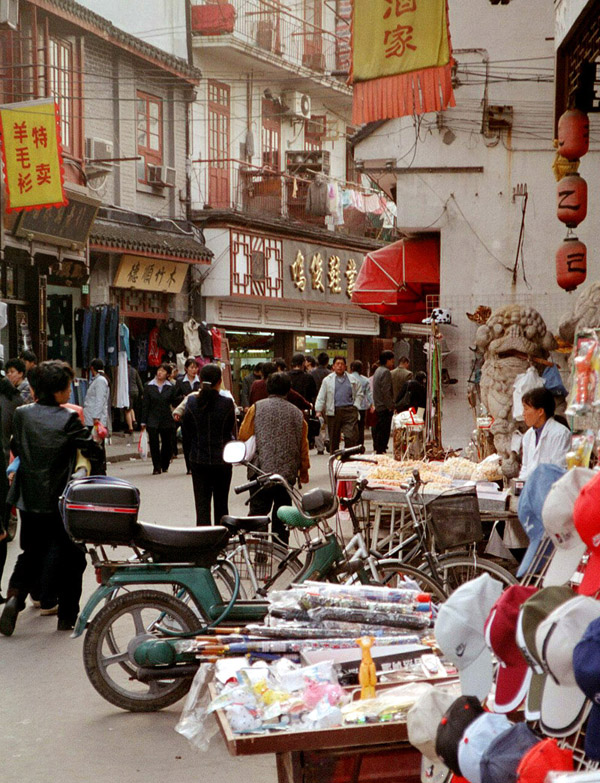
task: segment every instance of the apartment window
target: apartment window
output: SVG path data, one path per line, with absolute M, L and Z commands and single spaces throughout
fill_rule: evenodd
M 63 150 L 71 154 L 75 152 L 74 81 L 74 56 L 73 45 L 70 41 L 50 36 L 48 48 L 48 58 L 49 92 L 58 104 L 60 115 L 60 128 Z
M 326 133 L 326 115 L 312 115 L 310 119 L 305 120 L 305 150 L 321 150 L 323 147 L 323 143 Z
M 160 98 L 138 91 L 137 96 L 137 154 L 142 157 L 137 162 L 137 182 L 148 183 L 148 165 L 161 165 L 163 160 L 163 106 Z
M 269 167 L 275 171 L 280 171 L 281 126 L 281 110 L 279 106 L 272 101 L 263 98 L 262 105 L 262 164 Z

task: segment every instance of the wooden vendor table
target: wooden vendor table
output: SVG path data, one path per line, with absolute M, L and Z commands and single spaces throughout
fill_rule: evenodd
M 421 754 L 408 743 L 406 724 L 394 722 L 378 724 L 332 728 L 319 730 L 247 735 L 237 735 L 231 731 L 224 712 L 218 710 L 215 715 L 230 754 L 236 756 L 266 753 L 276 753 L 278 783 L 360 783 L 365 780 L 374 783 L 420 783 Z
M 236 756 L 276 753 L 278 783 L 373 783 L 421 783 L 421 753 L 408 743 L 406 723 L 392 722 L 303 731 L 284 731 L 267 734 L 236 734 L 231 730 L 224 711 L 216 710 L 215 717 L 230 754 Z M 422 681 L 431 683 L 456 682 L 456 677 L 445 676 Z M 378 685 L 378 691 L 382 688 L 395 687 L 396 684 Z M 210 689 L 214 697 L 215 693 L 212 685 Z

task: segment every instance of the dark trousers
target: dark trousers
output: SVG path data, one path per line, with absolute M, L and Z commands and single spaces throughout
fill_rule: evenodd
M 1 592 L 1 582 L 5 564 L 7 555 L 7 550 L 8 538 L 4 538 L 0 543 L 0 594 Z
M 330 442 L 329 449 L 330 453 L 337 451 L 340 446 L 341 435 L 343 434 L 344 438 L 344 447 L 347 448 L 357 445 L 359 436 L 358 427 L 358 411 L 353 405 L 335 408 L 335 416 L 327 416 L 327 422 Z
M 173 427 L 161 428 L 147 427 L 149 447 L 154 470 L 158 469 L 164 472 L 168 471 L 172 454 L 172 449 Z
M 70 540 L 65 530 L 60 513 L 42 514 L 20 511 L 21 525 L 20 545 L 23 551 L 18 557 L 9 582 L 9 594 L 18 596 L 20 609 L 24 607 L 26 598 L 33 588 L 40 588 L 39 599 L 43 608 L 50 608 L 58 602 L 58 618 L 74 624 L 79 612 L 79 602 L 82 590 L 82 578 L 86 565 L 85 551 Z
M 228 514 L 228 498 L 232 475 L 232 464 L 221 464 L 215 465 L 191 463 L 192 478 L 196 513 L 196 526 L 211 525 L 211 498 L 214 511 L 213 524 L 218 525 L 222 517 Z
M 390 435 L 393 411 L 387 410 L 377 410 L 377 421 L 373 429 L 373 444 L 375 453 L 382 454 L 386 452 Z
M 267 516 L 272 510 L 271 519 L 271 529 L 273 534 L 278 536 L 286 545 L 289 541 L 289 529 L 278 519 L 277 512 L 280 507 L 291 505 L 291 500 L 287 491 L 283 486 L 279 485 L 268 487 L 262 489 L 251 498 L 249 510 L 251 516 Z
M 358 411 L 359 416 L 358 421 L 358 441 L 357 445 L 364 445 L 365 429 L 365 424 L 367 409 L 363 410 Z

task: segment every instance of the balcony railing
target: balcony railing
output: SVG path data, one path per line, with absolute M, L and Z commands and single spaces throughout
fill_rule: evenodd
M 275 1 L 261 0 L 232 0 L 228 3 L 214 4 L 195 3 L 192 8 L 192 30 L 194 35 L 210 40 L 223 35 L 232 35 L 234 40 L 243 45 L 255 47 L 259 51 L 280 57 L 285 64 L 293 66 L 303 66 L 318 72 L 330 72 L 336 69 L 337 61 L 338 38 L 334 32 L 326 30 L 296 16 Z
M 263 218 L 281 218 L 323 228 L 327 226 L 327 217 L 309 214 L 306 210 L 307 193 L 311 180 L 304 176 L 295 176 L 263 167 L 255 167 L 234 159 L 219 162 L 222 183 L 226 186 L 212 192 L 208 183 L 217 181 L 203 165 L 205 180 L 209 189 L 206 207 L 210 209 L 220 209 Z M 335 232 L 354 236 L 393 239 L 395 229 L 383 229 L 380 216 L 350 206 L 342 210 L 343 221 L 335 226 Z M 200 182 L 202 169 L 197 169 L 195 179 Z M 208 163 L 199 160 L 195 165 Z

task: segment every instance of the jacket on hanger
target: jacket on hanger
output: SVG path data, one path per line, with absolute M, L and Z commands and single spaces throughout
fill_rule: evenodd
M 185 349 L 184 334 L 184 326 L 182 322 L 176 321 L 170 317 L 167 321 L 161 322 L 158 328 L 158 345 L 167 351 L 171 351 L 175 354 L 180 353 Z

